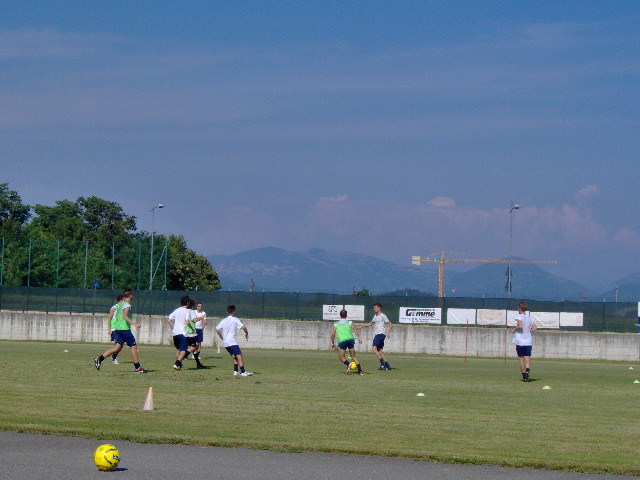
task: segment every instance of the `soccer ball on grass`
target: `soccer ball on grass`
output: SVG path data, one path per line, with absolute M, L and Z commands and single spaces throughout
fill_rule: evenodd
M 349 365 L 350 369 L 352 370 L 356 370 L 357 368 L 357 364 L 355 362 L 351 362 Z
M 108 444 L 104 444 L 97 448 L 94 455 L 94 462 L 97 467 L 100 471 L 111 471 L 116 469 L 119 464 L 120 460 L 120 454 L 116 447 L 112 445 Z

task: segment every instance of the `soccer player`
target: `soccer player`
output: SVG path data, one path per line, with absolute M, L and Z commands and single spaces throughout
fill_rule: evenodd
M 182 361 L 188 353 L 187 328 L 190 319 L 189 316 L 189 306 L 190 298 L 186 295 L 181 298 L 181 306 L 173 311 L 169 316 L 167 322 L 172 329 L 174 345 L 176 349 L 176 361 L 172 368 L 177 371 L 181 370 L 183 365 Z
M 527 302 L 521 301 L 518 307 L 519 313 L 516 318 L 517 326 L 510 331 L 515 334 L 513 341 L 516 346 L 516 352 L 518 356 L 523 383 L 530 381 L 530 359 L 532 351 L 532 337 L 531 333 L 537 331 L 537 326 L 533 321 L 531 316 L 526 314 L 528 306 Z
M 385 339 L 390 338 L 392 328 L 392 324 L 384 313 L 382 313 L 382 305 L 379 303 L 375 303 L 373 307 L 375 314 L 371 322 L 356 327 L 356 330 L 374 325 L 374 336 L 372 350 L 379 360 L 380 364 L 379 370 L 392 370 L 383 352 Z
M 116 343 L 113 334 L 114 330 L 111 325 L 116 313 L 118 304 L 123 300 L 125 294 L 121 294 L 117 296 L 117 300 L 115 305 L 111 307 L 108 320 L 109 327 L 108 332 L 114 344 Z M 114 365 L 120 364 L 117 359 L 118 353 L 114 353 L 111 358 Z
M 334 327 L 331 334 L 331 350 L 335 350 L 335 341 L 336 335 L 338 340 L 339 356 L 339 361 L 347 366 L 346 374 L 351 374 L 350 362 L 346 360 L 345 355 L 347 348 L 354 363 L 356 363 L 358 376 L 363 374 L 360 363 L 355 354 L 355 339 L 357 338 L 358 342 L 363 343 L 352 321 L 347 321 L 347 311 L 343 308 L 340 312 L 340 320 L 334 324 Z
M 207 319 L 206 314 L 202 309 L 202 303 L 198 302 L 194 320 L 196 329 L 197 337 L 197 346 L 196 350 L 194 354 L 194 358 L 199 362 L 200 358 L 201 345 L 203 341 L 203 333 L 207 323 Z
M 186 334 L 188 349 L 187 355 L 192 352 L 197 363 L 197 369 L 206 368 L 200 361 L 199 355 L 196 353 L 197 349 L 197 332 L 195 320 L 197 314 L 195 309 L 196 305 L 195 299 L 191 298 L 188 305 L 188 320 L 186 326 Z
M 141 366 L 138 359 L 136 339 L 131 331 L 131 324 L 139 329 L 141 325 L 132 321 L 130 317 L 131 303 L 133 296 L 133 292 L 127 289 L 121 302 L 117 304 L 116 312 L 114 318 L 111 322 L 112 332 L 115 343 L 114 346 L 98 357 L 94 359 L 94 365 L 98 371 L 103 360 L 115 353 L 119 353 L 122 349 L 125 343 L 129 346 L 134 364 L 135 373 L 144 373 L 146 372 Z
M 234 305 L 229 305 L 227 309 L 228 316 L 219 322 L 215 329 L 218 335 L 223 342 L 223 345 L 226 349 L 234 358 L 233 362 L 234 366 L 234 370 L 233 375 L 246 377 L 254 374 L 245 370 L 243 356 L 236 339 L 236 334 L 238 329 L 242 329 L 245 334 L 245 338 L 248 342 L 249 335 L 247 329 L 235 315 L 236 310 Z

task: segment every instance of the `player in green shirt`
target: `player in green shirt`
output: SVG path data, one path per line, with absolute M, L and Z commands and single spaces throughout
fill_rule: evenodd
M 363 374 L 360 363 L 355 354 L 355 339 L 357 338 L 358 342 L 363 343 L 352 321 L 347 321 L 347 311 L 343 308 L 340 312 L 340 320 L 334 324 L 334 327 L 331 334 L 331 349 L 335 350 L 335 341 L 337 336 L 340 362 L 347 366 L 346 373 L 351 374 L 350 362 L 345 359 L 345 354 L 348 349 L 353 362 L 356 363 L 358 376 Z

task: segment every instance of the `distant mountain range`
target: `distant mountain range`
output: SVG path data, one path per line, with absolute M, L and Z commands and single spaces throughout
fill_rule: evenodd
M 405 290 L 429 292 L 437 296 L 438 288 L 437 263 L 426 263 L 420 266 L 400 265 L 367 255 L 347 252 L 331 252 L 316 248 L 305 252 L 297 252 L 271 247 L 265 247 L 230 255 L 214 255 L 207 257 L 218 273 L 224 289 L 239 291 L 249 290 L 252 281 L 255 291 L 317 292 L 347 294 L 365 288 L 378 295 Z M 604 297 L 611 302 L 615 300 L 617 286 L 618 301 L 637 301 L 640 297 L 640 274 L 628 276 L 615 283 L 605 292 L 593 292 L 583 285 L 551 274 L 536 265 L 522 264 L 512 264 L 512 297 L 556 301 L 600 300 Z M 445 295 L 457 297 L 506 297 L 506 264 L 484 264 L 463 273 L 449 272 L 445 266 Z

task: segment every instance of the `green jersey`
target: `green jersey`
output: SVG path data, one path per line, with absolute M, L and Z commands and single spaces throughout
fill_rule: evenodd
M 111 328 L 115 330 L 131 330 L 131 324 L 125 320 L 123 312 L 126 308 L 130 308 L 132 306 L 126 302 L 121 302 L 117 304 L 117 308 L 114 316 L 111 322 Z
M 355 339 L 352 328 L 352 322 L 345 320 L 343 324 L 341 320 L 334 324 L 336 330 L 337 342 L 338 344 L 342 342 L 347 340 L 351 340 Z

